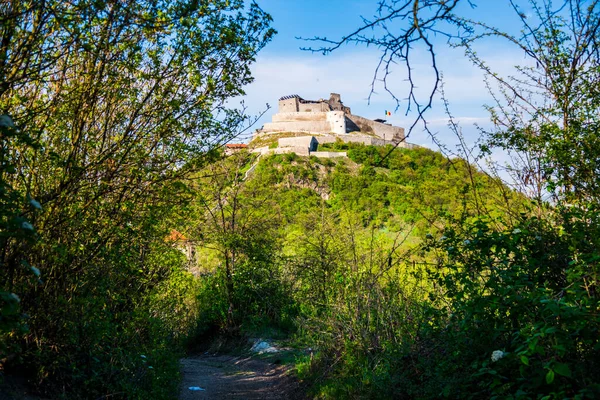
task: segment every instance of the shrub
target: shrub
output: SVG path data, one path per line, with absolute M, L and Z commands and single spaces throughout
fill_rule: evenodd
M 550 396 L 559 398 L 600 394 L 594 371 L 600 367 L 600 339 L 597 334 L 600 327 L 600 316 L 596 313 L 600 304 L 597 292 L 598 266 L 598 234 L 600 230 L 598 209 L 559 209 L 554 216 L 554 223 L 534 218 L 525 218 L 517 225 L 498 231 L 498 221 L 478 219 L 447 229 L 440 240 L 429 239 L 428 248 L 436 253 L 439 261 L 431 272 L 433 278 L 442 290 L 434 299 L 439 304 L 449 304 L 437 314 L 432 334 L 444 340 L 445 355 L 439 359 L 449 383 L 446 388 L 448 393 L 523 398 Z

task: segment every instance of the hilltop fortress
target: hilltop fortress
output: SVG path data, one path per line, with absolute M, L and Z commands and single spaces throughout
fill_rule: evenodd
M 393 126 L 380 119 L 372 120 L 352 114 L 351 109 L 343 104 L 340 94 L 331 93 L 330 99 L 306 100 L 297 95 L 284 96 L 279 99 L 278 106 L 278 113 L 274 114 L 270 123 L 265 123 L 263 127 L 254 134 L 253 143 L 267 142 L 270 137 L 279 139 L 277 149 L 272 145 L 265 147 L 255 147 L 254 152 L 264 153 L 269 152 L 280 153 L 293 152 L 303 155 L 313 155 L 326 157 L 345 156 L 344 153 L 326 155 L 316 151 L 319 144 L 332 143 L 338 140 L 346 142 L 356 142 L 372 145 L 379 145 L 392 144 L 401 147 L 409 147 L 405 142 L 404 128 Z

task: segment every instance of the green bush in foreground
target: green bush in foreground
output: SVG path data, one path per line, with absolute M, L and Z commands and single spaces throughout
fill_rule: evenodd
M 600 394 L 596 373 L 600 362 L 600 339 L 597 334 L 600 328 L 599 301 L 597 290 L 600 256 L 598 238 L 598 209 L 569 208 L 557 210 L 555 224 L 533 218 L 527 219 L 505 231 L 498 231 L 491 220 L 479 219 L 461 225 L 461 229 L 447 229 L 440 240 L 429 239 L 427 246 L 439 256 L 436 268 L 431 271 L 434 280 L 442 290 L 434 300 L 441 304 L 447 301 L 451 305 L 440 308 L 435 321 L 435 335 L 443 341 L 444 357 L 436 357 L 438 375 L 448 379 L 443 392 L 454 397 L 495 396 L 521 398 L 537 398 L 594 397 Z
M 428 236 L 422 249 L 431 259 L 426 269 L 410 269 L 408 264 L 401 265 L 399 274 L 372 274 L 366 270 L 348 275 L 334 285 L 339 294 L 330 299 L 331 306 L 312 322 L 305 334 L 319 350 L 314 359 L 300 362 L 299 370 L 304 378 L 317 383 L 314 394 L 319 398 L 499 398 L 532 399 L 595 398 L 600 394 L 600 387 L 596 372 L 600 366 L 600 323 L 598 289 L 599 209 L 571 208 L 556 210 L 554 224 L 534 218 L 524 218 L 521 223 L 508 227 L 488 218 L 478 218 L 450 223 L 441 237 Z M 417 279 L 412 284 L 406 277 L 412 275 Z

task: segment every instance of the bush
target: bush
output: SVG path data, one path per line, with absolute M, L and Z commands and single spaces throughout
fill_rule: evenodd
M 580 396 L 589 397 L 600 394 L 595 372 L 600 366 L 600 339 L 597 334 L 600 327 L 600 316 L 596 313 L 600 304 L 597 292 L 598 264 L 598 235 L 600 229 L 598 209 L 559 209 L 554 216 L 555 223 L 527 217 L 518 224 L 498 232 L 498 221 L 478 219 L 447 229 L 440 240 L 429 239 L 428 248 L 436 253 L 439 261 L 431 276 L 442 290 L 434 297 L 437 304 L 450 304 L 438 312 L 429 334 L 443 341 L 444 357 L 437 357 L 437 373 L 448 380 L 445 390 L 453 395 L 490 396 L 525 398 L 549 396 L 555 398 Z

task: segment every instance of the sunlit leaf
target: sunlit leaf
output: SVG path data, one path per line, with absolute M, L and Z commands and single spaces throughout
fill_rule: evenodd
M 552 384 L 554 380 L 555 374 L 553 370 L 549 370 L 547 374 L 546 375 L 546 383 L 548 384 Z

